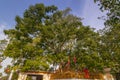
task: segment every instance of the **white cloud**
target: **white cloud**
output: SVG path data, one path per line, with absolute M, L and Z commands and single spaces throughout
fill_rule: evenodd
M 0 40 L 7 38 L 6 37 L 3 31 L 5 31 L 3 30 L 8 27 L 7 26 L 6 24 L 0 24 Z
M 104 21 L 103 20 L 99 20 L 98 17 L 100 17 L 104 15 L 105 17 L 105 13 L 104 13 L 99 10 L 99 6 L 95 4 L 92 0 L 85 0 L 85 3 L 82 16 L 80 17 L 84 18 L 82 22 L 83 22 L 84 25 L 88 25 L 92 27 L 97 29 L 98 30 L 104 28 Z

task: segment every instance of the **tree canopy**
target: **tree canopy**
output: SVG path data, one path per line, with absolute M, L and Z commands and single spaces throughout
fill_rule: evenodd
M 9 42 L 7 46 L 4 51 L 3 56 L 8 57 L 13 59 L 12 63 L 13 65 L 13 69 L 18 69 L 23 71 L 40 70 L 44 70 L 46 71 L 57 68 L 57 66 L 64 68 L 68 67 L 68 64 L 72 70 L 81 70 L 86 67 L 90 70 L 93 71 L 97 71 L 101 72 L 102 71 L 104 67 L 108 67 L 112 68 L 112 70 L 116 72 L 119 71 L 120 61 L 120 53 L 119 55 L 120 49 L 119 51 L 120 45 L 120 36 L 119 38 L 120 32 L 119 33 L 120 27 L 120 13 L 119 15 L 120 10 L 119 6 L 120 2 L 119 0 L 93 0 L 99 4 L 102 11 L 106 10 L 108 11 L 107 16 L 105 23 L 105 28 L 103 29 L 99 32 L 94 31 L 94 29 L 89 27 L 90 26 L 84 26 L 81 21 L 82 19 L 70 13 L 71 9 L 69 8 L 64 9 L 66 10 L 60 10 L 55 6 L 54 5 L 50 6 L 46 6 L 43 4 L 38 4 L 32 5 L 27 9 L 24 12 L 22 17 L 18 16 L 15 17 L 16 24 L 14 29 L 4 30 L 5 34 L 9 37 Z
M 81 18 L 77 17 L 72 14 L 70 14 L 71 9 L 69 8 L 68 8 L 64 10 L 58 10 L 56 6 L 46 6 L 43 4 L 35 4 L 37 5 L 32 5 L 27 9 L 25 11 L 23 15 L 23 17 L 17 16 L 16 15 L 15 21 L 16 19 L 16 24 L 14 29 L 5 30 L 5 34 L 9 36 L 9 42 L 4 52 L 4 56 L 9 57 L 13 59 L 13 66 L 20 70 L 26 71 L 33 70 L 50 70 L 51 66 L 56 67 L 62 65 L 62 67 L 65 67 L 68 62 L 69 60 L 71 69 L 80 69 L 80 70 L 85 67 L 89 68 L 90 70 L 95 71 L 102 70 L 105 64 L 98 51 L 100 50 L 100 38 L 99 33 L 95 32 L 94 29 L 93 29 L 88 26 L 84 26 L 81 21 Z
M 100 10 L 103 11 L 107 11 L 107 17 L 106 24 L 110 26 L 110 25 L 117 24 L 120 22 L 120 0 L 95 0 L 93 1 L 98 2 L 99 7 L 100 5 Z
M 100 31 L 102 36 L 101 40 L 103 44 L 102 47 L 104 49 L 101 49 L 102 53 L 105 53 L 103 54 L 107 56 L 104 56 L 107 58 L 106 61 L 111 63 L 110 65 L 112 69 L 116 72 L 120 72 L 120 68 L 119 70 L 120 64 L 119 65 L 120 61 L 120 48 L 119 50 L 120 46 L 120 0 L 94 0 L 98 2 L 98 5 L 100 5 L 100 9 L 103 11 L 107 11 L 107 17 L 105 23 L 105 27 L 104 29 Z

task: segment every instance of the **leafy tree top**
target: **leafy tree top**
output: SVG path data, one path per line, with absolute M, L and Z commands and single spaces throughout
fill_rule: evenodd
M 13 59 L 13 66 L 18 68 L 17 69 L 28 71 L 29 70 L 50 70 L 52 64 L 54 68 L 59 65 L 65 66 L 70 56 L 72 70 L 73 69 L 75 69 L 73 61 L 73 57 L 76 56 L 77 61 L 75 62 L 78 64 L 77 69 L 79 68 L 81 69 L 86 66 L 90 68 L 91 70 L 96 69 L 98 69 L 98 65 L 99 66 L 99 70 L 104 64 L 103 65 L 101 61 L 102 61 L 97 51 L 100 49 L 97 47 L 99 44 L 99 38 L 100 38 L 98 33 L 94 32 L 94 29 L 93 29 L 88 26 L 83 26 L 81 20 L 81 18 L 75 16 L 69 13 L 71 9 L 69 8 L 68 8 L 64 10 L 58 10 L 57 7 L 53 6 L 45 6 L 42 4 L 37 4 L 33 6 L 31 6 L 24 12 L 24 16 L 22 17 L 16 16 L 15 21 L 16 19 L 16 24 L 15 29 L 13 29 L 5 30 L 5 34 L 8 35 L 8 36 L 10 40 L 8 45 L 4 52 L 4 56 L 9 57 Z M 97 59 L 99 60 L 93 60 L 95 59 L 93 58 Z
M 107 20 L 105 24 L 106 24 L 110 26 L 114 24 L 118 24 L 120 21 L 120 0 L 95 0 L 93 1 L 98 2 L 99 7 L 100 5 L 100 10 L 103 11 L 107 11 Z

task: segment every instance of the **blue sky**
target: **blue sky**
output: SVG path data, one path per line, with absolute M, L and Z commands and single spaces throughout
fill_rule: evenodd
M 14 28 L 15 24 L 15 20 L 14 20 L 16 15 L 22 16 L 25 10 L 26 9 L 31 5 L 33 5 L 37 3 L 44 3 L 46 6 L 51 5 L 55 5 L 61 10 L 66 8 L 69 7 L 72 9 L 72 13 L 75 15 L 80 16 L 78 17 L 84 18 L 82 22 L 83 22 L 84 25 L 88 25 L 94 28 L 96 28 L 96 30 L 102 29 L 104 27 L 103 22 L 102 20 L 99 20 L 96 18 L 104 15 L 106 15 L 100 11 L 98 6 L 95 4 L 94 4 L 93 0 L 0 0 L 0 39 L 3 39 L 4 37 L 4 35 L 2 31 L 5 29 L 12 28 Z

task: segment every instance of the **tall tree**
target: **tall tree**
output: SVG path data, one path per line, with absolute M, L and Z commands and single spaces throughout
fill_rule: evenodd
M 15 29 L 13 29 L 5 30 L 6 36 L 7 34 L 10 40 L 8 45 L 4 52 L 4 55 L 13 59 L 13 65 L 19 69 L 27 71 L 32 70 L 46 70 L 50 69 L 51 64 L 55 67 L 59 65 L 61 65 L 65 66 L 69 58 L 70 60 L 70 65 L 73 70 L 75 68 L 73 58 L 76 57 L 76 64 L 79 66 L 76 66 L 78 70 L 78 68 L 87 67 L 91 69 L 91 70 L 96 67 L 97 70 L 99 68 L 97 68 L 100 64 L 101 66 L 102 61 L 98 52 L 96 52 L 100 49 L 97 47 L 99 44 L 99 34 L 95 32 L 94 31 L 93 29 L 87 26 L 83 26 L 81 22 L 81 18 L 75 16 L 71 14 L 70 13 L 70 9 L 68 8 L 64 10 L 58 10 L 57 7 L 53 6 L 45 6 L 42 4 L 37 4 L 33 6 L 31 6 L 24 12 L 24 16 L 22 17 L 16 16 L 16 24 Z
M 112 68 L 115 72 L 120 72 L 120 68 L 119 70 L 120 64 L 119 65 L 120 61 L 120 49 L 119 51 L 120 45 L 120 35 L 119 37 L 120 33 L 120 1 L 118 0 L 94 0 L 97 1 L 100 6 L 100 9 L 103 11 L 107 11 L 107 18 L 105 22 L 105 27 L 102 31 L 101 29 L 102 40 L 101 38 L 102 46 L 101 53 L 104 53 L 103 56 L 105 60 L 107 65 L 105 66 L 108 66 Z

